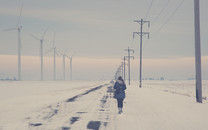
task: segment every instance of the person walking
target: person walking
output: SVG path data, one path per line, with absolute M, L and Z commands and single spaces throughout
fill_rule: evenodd
M 123 111 L 122 109 L 123 107 L 123 101 L 125 97 L 126 84 L 125 83 L 121 76 L 119 76 L 115 84 L 114 85 L 115 93 L 114 97 L 117 99 L 118 107 L 118 112 L 120 115 Z

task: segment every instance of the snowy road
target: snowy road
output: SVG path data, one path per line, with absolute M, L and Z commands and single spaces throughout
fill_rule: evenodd
M 27 94 L 25 94 L 25 100 L 19 98 L 15 100 L 2 100 L 1 104 L 9 101 L 21 106 L 11 109 L 8 104 L 6 104 L 0 108 L 0 130 L 85 130 L 89 129 L 98 130 L 207 130 L 208 126 L 207 122 L 208 118 L 208 102 L 206 99 L 202 105 L 195 102 L 195 97 L 191 95 L 190 91 L 186 91 L 180 87 L 174 86 L 174 90 L 167 87 L 163 87 L 161 83 L 159 86 L 155 83 L 150 85 L 145 83 L 143 88 L 138 88 L 137 82 L 129 87 L 127 84 L 126 96 L 124 103 L 124 113 L 118 115 L 117 105 L 116 101 L 113 97 L 112 88 L 113 84 L 106 82 L 104 83 L 88 83 L 88 85 L 85 83 L 75 83 L 71 85 L 75 86 L 70 88 L 66 87 L 55 87 L 50 91 L 42 86 L 42 91 L 41 89 L 31 97 Z M 25 107 L 25 112 L 20 111 L 21 107 Z M 35 101 L 34 96 L 37 102 L 30 103 L 31 101 Z M 39 101 L 45 97 L 43 102 Z M 15 117 L 8 114 L 15 114 Z M 169 85 L 173 83 L 168 81 Z M 30 105 L 26 107 L 26 103 Z M 43 92 L 44 89 L 48 91 Z M 168 84 L 164 85 L 168 87 Z M 57 84 L 53 85 L 57 86 Z M 54 93 L 53 89 L 56 93 Z
M 206 112 L 208 109 L 207 103 L 203 104 L 197 104 L 194 99 L 185 95 L 170 93 L 166 91 L 156 90 L 152 88 L 143 88 L 141 89 L 136 86 L 128 86 L 127 92 L 127 96 L 124 103 L 124 113 L 120 115 L 117 112 L 116 100 L 112 96 L 112 85 L 108 84 L 106 85 L 100 86 L 93 88 L 94 90 L 87 94 L 83 93 L 71 98 L 66 102 L 60 103 L 53 106 L 55 107 L 50 107 L 50 114 L 45 117 L 43 113 L 40 117 L 44 119 L 41 123 L 43 126 L 33 126 L 39 122 L 33 122 L 29 124 L 34 124 L 29 128 L 57 129 L 68 130 L 66 129 L 79 130 L 84 130 L 88 129 L 99 130 L 163 130 L 194 130 L 198 129 L 203 130 L 207 130 L 208 126 L 206 122 L 207 122 L 208 118 L 208 112 Z M 55 113 L 57 110 L 57 116 Z M 51 117 L 52 114 L 55 117 Z M 41 119 L 36 119 L 39 121 Z
M 111 91 L 107 91 L 112 87 L 110 84 L 104 84 L 106 85 L 101 85 L 74 96 L 64 101 L 56 103 L 41 109 L 35 113 L 34 113 L 32 117 L 28 117 L 26 122 L 28 122 L 25 124 L 29 124 L 29 129 L 60 129 L 64 130 L 75 129 L 99 129 L 106 129 L 107 126 L 109 122 L 109 117 L 111 113 L 110 110 L 111 105 L 109 100 L 111 95 Z

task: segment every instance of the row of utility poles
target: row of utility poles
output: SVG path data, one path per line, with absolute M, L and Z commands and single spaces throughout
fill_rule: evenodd
M 200 13 L 199 0 L 194 0 L 194 20 L 195 26 L 194 24 L 195 30 L 195 62 L 196 86 L 196 101 L 200 103 L 202 103 L 202 87 L 201 68 L 201 55 L 200 30 Z M 147 23 L 149 28 L 150 26 L 150 21 L 147 21 L 142 19 L 141 20 L 137 20 L 133 21 L 136 22 L 140 24 L 140 28 L 139 32 L 133 32 L 133 39 L 136 33 L 137 34 L 140 36 L 140 54 L 139 75 L 139 86 L 141 89 L 142 85 L 142 45 L 143 35 L 148 35 L 148 40 L 149 38 L 149 32 L 143 32 L 143 26 L 146 22 Z M 116 79 L 120 76 L 121 76 L 124 78 L 125 81 L 126 77 L 126 73 L 125 75 L 126 69 L 125 70 L 126 64 L 126 60 L 128 60 L 128 66 L 129 86 L 130 84 L 130 59 L 133 58 L 134 60 L 134 57 L 129 53 L 133 52 L 134 54 L 134 50 L 129 48 L 124 50 L 127 51 L 128 51 L 128 56 L 124 56 L 124 58 L 122 58 L 123 62 L 122 63 L 119 67 L 115 75 L 115 79 Z
M 140 21 L 138 20 L 133 21 L 136 22 L 140 24 L 140 31 L 138 32 L 133 32 L 133 38 L 134 38 L 136 33 L 137 34 L 140 36 L 140 65 L 139 63 L 140 67 L 138 68 L 140 68 L 139 83 L 140 89 L 142 86 L 142 41 L 143 35 L 148 35 L 148 40 L 149 38 L 149 32 L 143 32 L 143 25 L 146 23 L 148 23 L 148 28 L 150 25 L 150 21 L 146 21 L 142 19 Z M 125 82 L 125 80 L 125 60 L 128 60 L 128 66 L 129 86 L 130 84 L 130 59 L 133 58 L 134 60 L 134 56 L 131 56 L 131 52 L 135 53 L 134 52 L 134 50 L 129 48 L 129 46 L 127 50 L 126 48 L 125 51 L 128 51 L 128 56 L 124 56 L 122 64 L 123 67 L 120 67 L 120 65 L 116 73 L 116 75 L 115 77 L 117 77 L 120 73 L 124 79 Z M 121 68 L 122 70 L 124 73 L 124 74 L 122 73 L 121 72 Z
M 134 38 L 136 33 L 137 34 L 140 36 L 140 65 L 139 63 L 140 67 L 140 71 L 139 82 L 140 84 L 139 85 L 141 89 L 142 85 L 142 41 L 143 35 L 148 35 L 148 40 L 149 38 L 149 32 L 143 32 L 143 25 L 146 23 L 148 23 L 148 28 L 150 25 L 150 21 L 146 21 L 142 19 L 139 21 L 140 20 L 136 20 L 133 22 L 138 22 L 140 25 L 140 32 L 133 32 L 133 38 Z M 134 53 L 134 50 L 129 48 L 129 46 L 127 50 L 126 48 L 125 51 L 128 51 L 128 56 L 123 56 L 125 57 L 121 59 L 124 60 L 120 66 L 119 67 L 115 75 L 115 79 L 120 76 L 122 76 L 124 79 L 125 82 L 125 74 L 126 76 L 125 71 L 126 73 L 125 68 L 126 64 L 125 61 L 128 60 L 128 73 L 129 79 L 128 77 L 129 83 L 130 86 L 130 60 L 131 58 L 134 59 L 134 56 L 131 56 L 131 52 Z
M 130 60 L 135 58 L 134 57 L 134 56 L 131 55 L 131 52 L 134 53 L 134 50 L 129 48 L 129 46 L 127 50 L 126 48 L 125 51 L 128 51 L 128 56 L 124 56 L 122 59 L 121 65 L 119 66 L 115 74 L 115 80 L 120 76 L 122 76 L 125 82 L 126 78 L 126 65 L 128 65 L 128 76 L 129 86 L 130 84 Z M 129 63 L 126 63 L 126 59 L 128 62 Z

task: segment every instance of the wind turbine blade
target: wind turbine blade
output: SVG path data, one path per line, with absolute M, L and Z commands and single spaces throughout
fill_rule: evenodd
M 41 38 L 42 40 L 44 36 L 47 31 L 48 31 L 49 27 L 44 31 L 44 32 Z
M 70 56 L 72 57 L 77 53 L 75 52 Z
M 70 59 L 71 58 L 67 55 L 65 55 L 66 57 Z
M 22 12 L 23 6 L 23 4 L 22 4 L 19 16 L 18 18 L 17 27 L 19 27 L 20 20 Z
M 64 52 L 64 54 L 68 51 L 68 47 Z
M 45 54 L 46 54 L 52 51 L 54 48 L 51 48 L 51 49 L 44 53 Z
M 38 40 L 41 40 L 35 36 L 31 34 L 30 34 L 32 37 Z
M 8 28 L 10 29 L 1 30 L 4 31 L 10 31 L 18 29 L 16 28 Z
M 57 52 L 61 55 L 65 55 L 63 54 L 59 51 Z
M 57 53 L 57 51 L 55 51 L 56 55 L 60 57 L 60 54 Z
M 68 58 L 71 58 L 66 54 L 65 52 L 65 56 Z M 67 48 L 67 50 L 68 50 L 68 49 Z

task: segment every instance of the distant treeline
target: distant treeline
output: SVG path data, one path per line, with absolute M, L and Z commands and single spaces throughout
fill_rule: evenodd
M 0 81 L 17 81 L 16 77 L 12 78 L 0 78 Z

